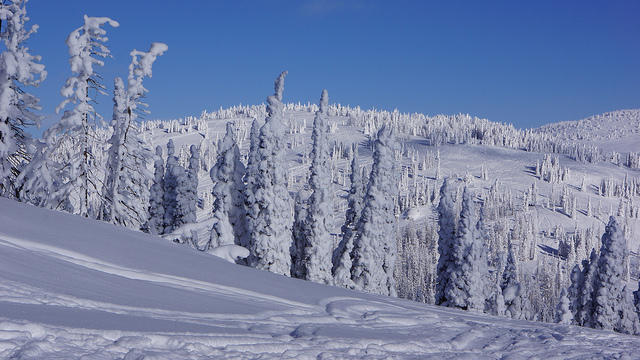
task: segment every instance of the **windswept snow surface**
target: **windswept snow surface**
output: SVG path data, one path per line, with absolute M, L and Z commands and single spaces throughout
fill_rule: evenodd
M 510 320 L 355 292 L 293 279 L 229 263 L 216 257 L 152 236 L 62 213 L 48 211 L 0 198 L 0 359 L 200 359 L 204 358 L 265 359 L 359 359 L 363 358 L 440 359 L 514 359 L 535 358 L 554 359 L 637 358 L 640 338 L 576 327 Z

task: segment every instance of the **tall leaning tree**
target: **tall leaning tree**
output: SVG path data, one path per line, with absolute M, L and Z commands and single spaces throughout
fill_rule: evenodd
M 78 191 L 78 207 L 73 211 L 85 217 L 94 216 L 98 209 L 94 209 L 90 203 L 90 198 L 101 190 L 91 145 L 94 135 L 95 122 L 102 118 L 92 105 L 96 100 L 95 95 L 106 95 L 105 88 L 95 67 L 104 66 L 104 59 L 110 56 L 110 50 L 104 45 L 107 40 L 106 31 L 102 27 L 108 24 L 113 27 L 119 27 L 118 22 L 106 17 L 89 17 L 85 15 L 83 25 L 70 33 L 66 40 L 69 51 L 72 76 L 68 78 L 60 93 L 65 98 L 56 109 L 58 113 L 64 109 L 61 121 L 52 128 L 61 136 L 65 136 L 71 141 L 76 143 L 67 170 L 69 179 L 65 186 L 67 194 Z
M 116 77 L 114 87 L 114 107 L 112 125 L 113 132 L 109 142 L 109 146 L 106 174 L 102 194 L 102 201 L 99 217 L 105 221 L 135 229 L 140 229 L 148 219 L 149 185 L 152 176 L 147 169 L 147 164 L 151 162 L 152 154 L 150 147 L 144 140 L 141 135 L 137 119 L 139 115 L 148 113 L 147 105 L 141 100 L 148 91 L 143 85 L 143 78 L 152 76 L 152 66 L 158 56 L 162 55 L 168 48 L 164 43 L 153 43 L 148 52 L 134 50 L 130 53 L 132 60 L 130 64 L 126 90 L 122 78 Z

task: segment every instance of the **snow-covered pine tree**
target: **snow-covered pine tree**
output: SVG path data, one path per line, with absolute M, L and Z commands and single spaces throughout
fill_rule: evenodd
M 31 158 L 28 164 L 20 173 L 16 179 L 16 184 L 19 184 L 18 197 L 20 201 L 28 202 L 36 206 L 70 211 L 72 208 L 67 195 L 64 191 L 61 191 L 63 180 L 59 177 L 60 173 L 59 169 L 61 165 L 56 162 L 52 154 L 52 150 L 56 146 L 50 144 L 48 139 L 34 141 L 29 145 Z
M 578 303 L 576 320 L 577 324 L 582 326 L 593 327 L 593 308 L 594 300 L 593 298 L 597 267 L 598 259 L 599 256 L 595 249 L 592 249 L 589 260 L 583 260 L 582 280 L 578 289 Z
M 38 63 L 41 58 L 30 53 L 26 43 L 30 36 L 38 30 L 38 25 L 33 25 L 29 30 L 26 25 L 29 20 L 26 10 L 27 0 L 14 0 L 5 2 L 0 11 L 0 38 L 4 46 L 3 50 L 0 54 L 0 196 L 19 197 L 21 184 L 17 180 L 22 168 L 30 159 L 29 149 L 30 135 L 25 131 L 26 127 L 39 125 L 41 116 L 33 112 L 40 109 L 39 99 L 24 89 L 31 86 L 38 86 L 47 76 L 44 65 Z M 34 150 L 43 151 L 36 144 Z
M 455 307 L 467 310 L 483 311 L 485 306 L 488 271 L 488 265 L 485 245 L 478 227 L 478 220 L 474 197 L 470 188 L 465 186 L 463 194 L 462 207 L 456 235 L 450 249 L 450 260 L 449 265 L 445 270 L 448 279 L 444 294 L 445 300 L 441 305 Z
M 246 187 L 246 197 L 248 198 L 253 197 L 254 190 L 257 184 L 257 180 L 256 177 L 260 175 L 258 170 L 259 160 L 259 154 L 258 152 L 260 144 L 260 130 L 263 124 L 262 122 L 257 119 L 253 119 L 250 131 L 250 145 L 247 159 L 247 163 L 244 180 Z M 250 202 L 254 204 L 255 200 Z
M 197 194 L 198 182 L 199 154 L 199 150 L 197 146 L 191 144 L 190 148 L 189 169 L 183 169 L 183 176 L 177 178 L 176 195 L 176 228 L 189 223 L 195 223 L 196 219 L 197 203 L 198 199 Z
M 570 309 L 570 301 L 568 297 L 566 289 L 563 288 L 560 297 L 557 307 L 556 312 L 556 323 L 563 324 L 567 325 L 572 323 L 573 319 L 573 315 Z
M 350 189 L 348 197 L 348 204 L 345 222 L 341 228 L 342 238 L 333 254 L 333 265 L 332 272 L 334 276 L 334 283 L 339 286 L 348 287 L 353 287 L 350 274 L 352 263 L 351 254 L 357 224 L 360 218 L 364 202 L 366 187 L 360 169 L 359 159 L 357 150 L 354 150 L 351 164 L 350 185 Z
M 152 157 L 151 151 L 140 133 L 137 118 L 139 113 L 149 113 L 142 99 L 148 91 L 143 85 L 143 78 L 152 76 L 152 66 L 156 59 L 167 50 L 167 45 L 160 43 L 152 43 L 149 52 L 139 51 L 134 49 L 130 54 L 132 58 L 129 68 L 126 90 L 122 79 L 116 77 L 114 87 L 114 107 L 112 124 L 113 134 L 109 141 L 110 145 L 103 191 L 103 201 L 99 215 L 102 220 L 139 230 L 147 219 L 150 173 L 146 168 Z
M 245 167 L 241 160 L 239 148 L 236 142 L 235 128 L 233 123 L 227 123 L 225 136 L 219 144 L 217 163 L 210 169 L 210 176 L 214 185 L 213 192 L 214 200 L 214 223 L 211 235 L 211 247 L 229 244 L 235 244 L 246 247 L 247 226 L 245 212 L 245 186 L 243 182 Z
M 103 59 L 110 56 L 110 50 L 103 44 L 107 41 L 106 32 L 102 27 L 107 24 L 113 27 L 119 26 L 118 22 L 106 17 L 89 17 L 84 15 L 84 25 L 70 33 L 66 40 L 69 49 L 71 70 L 73 74 L 66 82 L 62 89 L 61 93 L 65 98 L 56 109 L 57 113 L 66 108 L 59 123 L 52 128 L 60 134 L 64 134 L 79 142 L 77 151 L 73 156 L 69 165 L 72 169 L 69 181 L 65 187 L 68 193 L 79 191 L 79 201 L 77 213 L 86 217 L 95 215 L 89 199 L 94 194 L 99 192 L 97 175 L 91 143 L 94 135 L 94 122 L 102 118 L 96 111 L 92 105 L 96 99 L 91 97 L 91 92 L 106 95 L 104 86 L 94 70 L 94 66 L 104 66 Z
M 248 261 L 250 266 L 280 274 L 289 275 L 291 264 L 290 249 L 292 238 L 291 228 L 292 224 L 291 201 L 287 188 L 286 170 L 283 166 L 285 146 L 283 142 L 284 133 L 283 120 L 283 113 L 284 107 L 282 100 L 286 70 L 279 75 L 275 82 L 275 94 L 268 97 L 267 111 L 268 115 L 260 131 L 259 142 L 255 156 L 255 166 L 250 167 L 249 179 L 252 183 L 247 185 L 252 186 L 248 200 L 248 214 L 251 232 L 249 244 L 250 255 Z
M 523 308 L 524 308 L 523 304 L 524 300 L 522 296 L 522 286 L 519 280 L 517 264 L 517 258 L 513 247 L 513 243 L 509 240 L 508 244 L 507 259 L 500 286 L 502 295 L 505 303 L 505 314 L 511 318 L 520 319 L 524 319 Z
M 122 163 L 125 156 L 125 147 L 123 139 L 126 131 L 125 120 L 127 105 L 127 98 L 122 79 L 118 77 L 114 80 L 113 115 L 111 124 L 112 130 L 112 135 L 108 142 L 110 145 L 108 152 L 108 157 L 105 171 L 106 177 L 102 191 L 103 200 L 98 218 L 105 221 L 120 224 L 128 219 L 125 218 L 127 202 L 130 199 L 122 198 L 127 195 L 121 193 L 120 182 L 126 179 L 121 179 L 121 173 L 124 168 Z
M 639 315 L 636 309 L 634 293 L 629 287 L 626 283 L 622 291 L 622 302 L 621 306 L 622 310 L 620 314 L 619 313 L 620 318 L 617 331 L 629 334 L 637 335 L 640 331 L 640 320 Z
M 179 165 L 179 161 L 175 154 L 175 146 L 173 141 L 171 138 L 167 145 L 167 155 L 164 179 L 164 183 L 163 206 L 165 211 L 164 216 L 164 233 L 170 233 L 177 228 L 182 225 L 182 221 L 177 219 L 177 190 L 179 179 L 186 177 L 185 170 Z
M 357 289 L 385 295 L 395 296 L 396 292 L 394 274 L 397 249 L 396 236 L 396 220 L 394 212 L 395 198 L 397 194 L 398 188 L 394 155 L 397 145 L 391 128 L 384 125 L 378 132 L 373 159 L 373 163 L 366 194 L 364 207 L 357 227 L 354 245 L 351 255 L 352 259 L 351 277 Z
M 291 256 L 291 277 L 303 279 L 306 270 L 304 266 L 304 249 L 306 241 L 306 230 L 307 226 L 305 224 L 307 217 L 308 200 L 310 196 L 309 191 L 303 188 L 298 191 L 295 198 L 294 211 L 294 221 L 292 231 L 292 236 L 293 242 L 290 250 Z
M 440 200 L 437 209 L 439 215 L 438 220 L 439 229 L 438 232 L 438 252 L 439 256 L 437 268 L 437 275 L 435 304 L 440 305 L 447 301 L 447 297 L 445 290 L 449 287 L 448 283 L 450 279 L 449 270 L 453 261 L 452 256 L 452 248 L 456 233 L 456 226 L 455 222 L 458 217 L 455 203 L 456 199 L 457 185 L 454 179 L 446 177 L 440 189 Z
M 596 272 L 593 294 L 593 327 L 627 333 L 634 333 L 632 318 L 628 315 L 632 311 L 635 315 L 635 309 L 629 309 L 626 292 L 626 287 L 624 273 L 624 264 L 623 260 L 626 256 L 627 248 L 627 242 L 622 229 L 615 217 L 611 216 L 602 238 L 602 244 Z M 637 324 L 637 314 L 635 320 Z
M 581 310 L 580 297 L 582 289 L 584 286 L 584 277 L 582 271 L 579 264 L 575 264 L 573 268 L 570 275 L 570 285 L 567 292 L 567 296 L 569 300 L 569 304 L 572 315 L 573 324 L 578 322 L 578 315 Z
M 150 190 L 149 205 L 149 212 L 148 210 L 149 217 L 144 230 L 152 234 L 160 234 L 164 233 L 164 215 L 165 211 L 163 197 L 164 199 L 164 161 L 162 157 L 162 147 L 157 145 L 154 162 L 154 179 Z
M 308 202 L 307 218 L 304 224 L 305 228 L 304 235 L 304 244 L 302 260 L 303 278 L 307 280 L 328 284 L 334 283 L 331 272 L 333 244 L 329 229 L 331 217 L 333 210 L 333 195 L 331 179 L 331 165 L 329 161 L 330 154 L 328 134 L 329 130 L 327 122 L 328 98 L 327 90 L 323 90 L 320 98 L 319 109 L 315 115 L 312 136 L 313 145 L 311 155 L 312 161 L 309 182 L 311 193 Z

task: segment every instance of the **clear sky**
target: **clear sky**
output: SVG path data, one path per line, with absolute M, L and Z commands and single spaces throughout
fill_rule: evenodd
M 70 73 L 65 39 L 69 32 L 82 25 L 83 15 L 110 17 L 120 22 L 120 28 L 107 28 L 113 57 L 101 71 L 110 90 L 115 76 L 126 77 L 130 49 L 147 50 L 152 41 L 166 42 L 170 50 L 155 63 L 153 79 L 146 81 L 151 114 L 148 118 L 171 119 L 238 104 L 259 104 L 273 91 L 273 81 L 280 71 L 289 70 L 285 88 L 285 101 L 317 102 L 323 88 L 328 89 L 331 102 L 407 112 L 438 113 L 467 113 L 524 127 L 532 127 L 551 122 L 576 119 L 611 110 L 640 107 L 640 1 L 539 0 L 533 1 L 432 1 L 298 0 L 247 1 L 176 0 L 32 0 L 27 4 L 32 23 L 41 26 L 29 43 L 33 53 L 41 55 L 49 75 L 44 84 L 34 92 L 41 98 L 46 127 L 58 118 L 53 110 L 62 99 L 59 90 Z M 98 109 L 107 120 L 111 117 L 111 96 L 100 98 Z

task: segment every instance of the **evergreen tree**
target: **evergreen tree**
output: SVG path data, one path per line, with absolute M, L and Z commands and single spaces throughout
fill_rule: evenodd
M 257 119 L 253 119 L 250 131 L 250 144 L 245 172 L 243 179 L 245 185 L 244 188 L 244 206 L 245 212 L 244 216 L 246 225 L 246 234 L 242 246 L 249 248 L 253 231 L 253 222 L 250 217 L 251 213 L 255 213 L 259 210 L 256 208 L 257 204 L 255 196 L 258 184 L 258 177 L 260 176 L 259 165 L 260 130 L 263 123 Z
M 525 301 L 522 296 L 522 286 L 519 280 L 517 265 L 517 258 L 514 251 L 512 242 L 509 239 L 508 246 L 507 260 L 503 273 L 500 287 L 501 289 L 501 293 L 505 303 L 505 314 L 512 318 L 519 319 L 524 319 L 523 308 L 524 308 L 523 303 Z
M 300 189 L 296 195 L 294 209 L 294 220 L 292 234 L 293 242 L 290 250 L 291 256 L 291 277 L 304 279 L 306 271 L 304 261 L 304 250 L 306 242 L 306 232 L 307 226 L 305 225 L 307 218 L 307 203 L 309 199 L 309 192 L 305 189 Z
M 570 301 L 568 297 L 566 289 L 562 289 L 561 295 L 558 304 L 556 312 L 556 323 L 564 324 L 566 325 L 571 324 L 573 319 L 573 315 L 570 309 Z
M 463 193 L 462 209 L 456 235 L 450 250 L 450 260 L 449 265 L 445 270 L 448 278 L 447 285 L 443 292 L 445 300 L 441 305 L 455 307 L 467 310 L 484 311 L 486 296 L 485 290 L 488 274 L 488 265 L 485 245 L 481 236 L 474 199 L 470 189 L 466 186 Z
M 252 183 L 251 195 L 247 197 L 249 204 L 248 215 L 250 224 L 251 234 L 249 245 L 250 254 L 248 261 L 250 266 L 280 274 L 289 275 L 291 264 L 290 249 L 292 238 L 291 228 L 292 220 L 290 197 L 287 188 L 286 170 L 283 166 L 285 146 L 283 142 L 284 133 L 282 96 L 284 88 L 285 71 L 275 80 L 275 94 L 267 98 L 267 110 L 268 116 L 260 131 L 259 142 L 255 156 L 255 166 L 250 169 L 256 173 L 249 174 L 249 178 Z
M 395 296 L 396 292 L 394 274 L 397 249 L 396 238 L 396 220 L 394 212 L 395 199 L 398 191 L 394 153 L 397 146 L 390 127 L 384 126 L 378 131 L 378 137 L 375 143 L 374 160 L 365 197 L 365 204 L 359 221 L 351 255 L 352 259 L 351 277 L 357 289 L 379 294 Z
M 236 244 L 245 247 L 247 230 L 246 226 L 244 189 L 243 177 L 245 168 L 241 160 L 233 123 L 227 123 L 226 134 L 219 144 L 217 163 L 210 169 L 210 176 L 214 185 L 213 194 L 215 199 L 214 206 L 214 223 L 211 235 L 211 247 L 229 244 Z
M 134 50 L 130 53 L 132 60 L 129 66 L 126 90 L 122 79 L 116 78 L 114 83 L 114 104 L 112 125 L 113 133 L 109 141 L 110 147 L 108 153 L 107 167 L 103 190 L 103 199 L 100 210 L 99 218 L 105 221 L 135 229 L 140 229 L 148 218 L 148 209 L 149 185 L 151 174 L 147 171 L 147 166 L 152 157 L 151 151 L 141 135 L 137 120 L 139 114 L 149 114 L 148 105 L 141 101 L 148 91 L 143 85 L 143 78 L 152 76 L 152 66 L 158 56 L 162 55 L 169 48 L 163 43 L 152 43 L 149 52 Z
M 450 279 L 449 270 L 453 261 L 452 254 L 452 248 L 456 234 L 456 229 L 455 220 L 458 216 L 456 213 L 456 193 L 457 185 L 453 179 L 449 178 L 445 178 L 440 189 L 440 200 L 437 208 L 439 229 L 438 232 L 438 252 L 439 256 L 437 268 L 437 275 L 435 304 L 440 305 L 447 301 L 447 296 L 445 290 L 449 287 L 448 283 Z
M 63 179 L 59 177 L 60 173 L 59 169 L 61 166 L 55 159 L 52 153 L 52 149 L 56 146 L 50 144 L 48 139 L 34 141 L 29 145 L 30 149 L 31 159 L 27 166 L 21 171 L 16 180 L 16 184 L 19 184 L 18 199 L 40 207 L 45 207 L 51 209 L 60 209 L 64 210 L 71 209 L 72 207 L 64 191 L 60 191 L 63 183 Z
M 329 146 L 327 117 L 328 103 L 328 92 L 323 89 L 319 105 L 319 109 L 315 115 L 312 136 L 313 146 L 311 154 L 312 163 L 311 165 L 309 183 L 311 190 L 311 195 L 308 201 L 307 217 L 305 223 L 303 257 L 303 279 L 328 284 L 332 283 L 331 264 L 332 249 L 333 245 L 330 233 L 329 224 L 333 210 L 333 196 L 331 178 L 331 166 L 329 162 L 330 153 Z
M 5 3 L 0 14 L 1 35 L 0 39 L 4 45 L 4 49 L 0 54 L 0 196 L 20 197 L 21 185 L 17 180 L 23 166 L 30 160 L 29 145 L 31 139 L 25 128 L 39 124 L 42 117 L 33 112 L 40 109 L 39 99 L 25 90 L 26 87 L 37 86 L 45 79 L 47 74 L 43 65 L 38 63 L 41 58 L 30 53 L 26 43 L 30 36 L 38 30 L 38 25 L 33 25 L 29 30 L 26 24 L 29 20 L 26 10 L 27 0 L 12 0 Z M 40 152 L 42 147 L 35 144 L 33 150 Z M 47 170 L 44 176 L 51 174 Z
M 74 75 L 67 80 L 61 92 L 65 98 L 56 109 L 56 113 L 67 107 L 60 121 L 53 129 L 60 134 L 64 134 L 74 141 L 79 141 L 76 152 L 73 156 L 69 165 L 71 168 L 68 176 L 69 182 L 65 185 L 66 193 L 79 192 L 79 204 L 76 212 L 85 217 L 93 216 L 95 210 L 90 203 L 90 197 L 98 192 L 97 170 L 91 144 L 94 136 L 94 122 L 102 118 L 95 110 L 92 104 L 97 100 L 91 97 L 91 92 L 105 95 L 104 86 L 100 81 L 100 77 L 94 70 L 94 66 L 100 66 L 104 64 L 103 59 L 110 56 L 110 51 L 103 43 L 107 41 L 106 32 L 102 27 L 106 24 L 116 27 L 120 25 L 115 21 L 105 17 L 87 17 L 85 14 L 83 26 L 73 31 L 67 38 L 66 42 L 69 49 L 71 70 Z
M 126 132 L 125 119 L 125 114 L 127 106 L 127 100 L 123 82 L 121 78 L 117 77 L 114 82 L 114 95 L 113 100 L 114 102 L 112 124 L 112 135 L 108 142 L 110 145 L 107 162 L 106 177 L 103 188 L 103 194 L 104 200 L 100 209 L 99 219 L 118 224 L 122 221 L 127 221 L 123 217 L 127 203 L 123 201 L 120 186 L 120 182 L 126 179 L 121 179 L 121 174 L 123 169 L 122 162 L 126 156 L 123 138 Z
M 571 284 L 570 285 L 567 292 L 567 296 L 569 300 L 570 309 L 572 314 L 572 320 L 577 323 L 578 314 L 579 314 L 582 308 L 581 307 L 580 298 L 581 292 L 584 287 L 584 277 L 580 265 L 576 264 L 573 268 L 570 277 Z
M 175 154 L 175 146 L 173 141 L 171 138 L 167 145 L 167 155 L 164 179 L 164 185 L 163 206 L 165 210 L 164 219 L 164 233 L 170 233 L 172 232 L 183 224 L 182 220 L 178 218 L 178 205 L 177 200 L 179 181 L 184 181 L 182 178 L 186 177 L 185 169 L 180 166 L 178 159 Z
M 584 260 L 583 265 L 582 282 L 579 288 L 579 294 L 576 321 L 581 326 L 593 327 L 593 315 L 594 303 L 593 299 L 597 267 L 598 259 L 598 255 L 594 249 L 592 249 L 589 260 Z
M 616 219 L 612 215 L 602 237 L 602 244 L 596 272 L 593 300 L 593 327 L 628 333 L 634 333 L 634 323 L 637 323 L 637 314 L 634 321 L 629 314 L 636 311 L 629 308 L 631 305 L 628 300 L 624 275 L 623 260 L 626 256 L 627 244 L 623 231 Z
M 162 157 L 162 147 L 157 145 L 154 163 L 154 179 L 150 190 L 149 209 L 149 218 L 144 230 L 152 234 L 162 234 L 164 231 L 164 214 L 165 212 L 163 199 L 164 197 L 164 161 Z
M 199 157 L 199 150 L 196 145 L 191 145 L 190 150 L 191 155 L 188 169 L 181 168 L 181 176 L 177 177 L 176 198 L 175 226 L 177 228 L 185 224 L 194 223 L 196 222 L 198 177 Z
M 353 249 L 353 242 L 356 230 L 356 227 L 361 215 L 366 188 L 362 175 L 359 168 L 359 159 L 356 149 L 351 162 L 350 189 L 348 197 L 348 205 L 345 222 L 341 228 L 342 238 L 334 252 L 333 257 L 333 265 L 332 272 L 334 276 L 334 283 L 339 286 L 348 287 L 353 287 L 350 274 L 352 264 L 351 253 Z
M 250 203 L 248 198 L 247 203 L 255 204 L 255 200 L 253 200 L 253 194 L 255 191 L 257 184 L 257 177 L 260 174 L 258 169 L 259 161 L 260 133 L 261 126 L 264 125 L 257 119 L 253 119 L 250 131 L 250 144 L 244 181 L 246 185 L 246 197 L 252 199 Z

